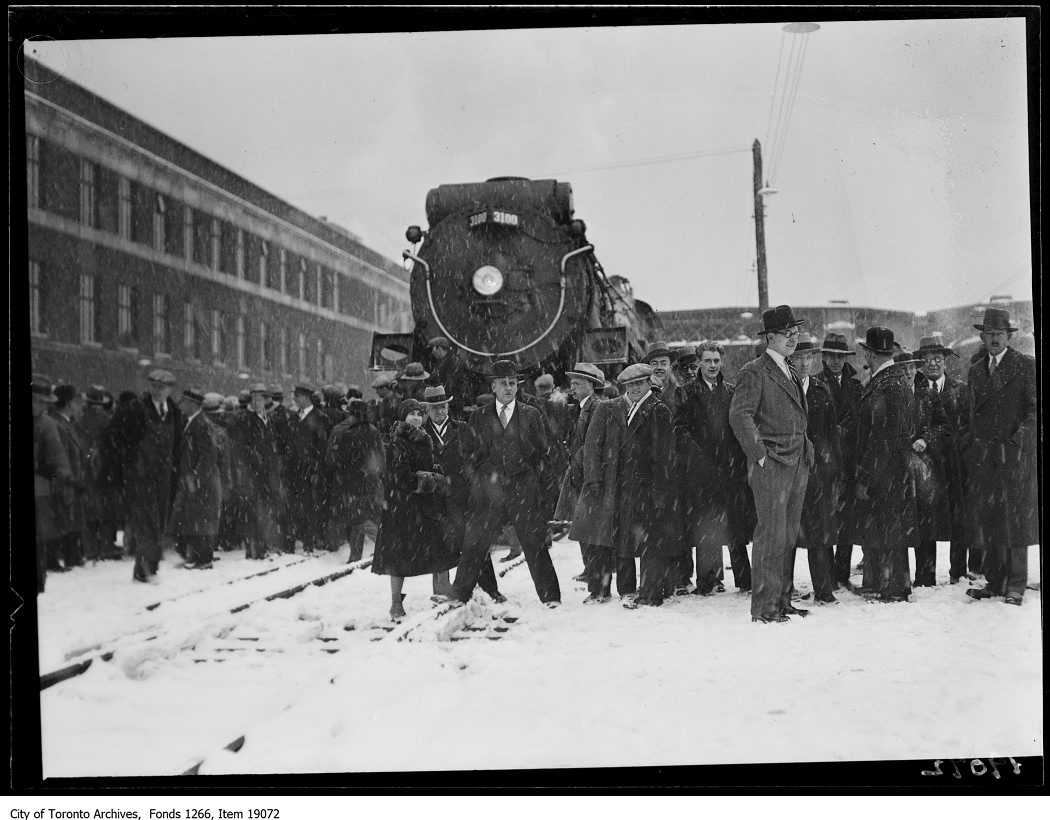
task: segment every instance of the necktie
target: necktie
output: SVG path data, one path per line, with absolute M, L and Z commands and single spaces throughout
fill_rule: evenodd
M 162 405 L 157 405 L 157 409 L 160 420 L 162 423 L 165 419 L 166 415 L 166 408 Z
M 994 374 L 996 369 L 996 361 L 995 357 L 989 357 L 989 363 L 988 367 L 990 376 Z
M 509 422 L 509 418 L 507 412 L 507 406 L 503 405 L 500 410 L 499 417 L 502 425 L 505 430 Z
M 796 387 L 800 401 L 801 401 L 804 393 L 801 382 L 796 370 L 794 363 L 788 358 L 787 363 L 791 378 Z

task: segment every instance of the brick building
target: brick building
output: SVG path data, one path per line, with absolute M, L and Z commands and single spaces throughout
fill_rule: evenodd
M 412 325 L 407 274 L 400 265 L 367 248 L 349 232 L 299 210 L 60 75 L 48 83 L 25 82 L 29 306 L 33 370 L 82 387 L 99 382 L 114 390 L 142 388 L 142 374 L 159 365 L 174 372 L 181 387 L 193 383 L 229 394 L 253 381 L 277 382 L 289 388 L 298 381 L 366 383 L 372 332 L 406 332 Z

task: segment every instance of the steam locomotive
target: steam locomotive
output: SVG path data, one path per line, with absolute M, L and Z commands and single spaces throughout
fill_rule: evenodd
M 657 320 L 650 306 L 634 298 L 627 279 L 606 276 L 586 236 L 586 224 L 575 217 L 570 183 L 502 176 L 479 183 L 442 185 L 429 191 L 426 200 L 427 231 L 412 225 L 405 234 L 414 247 L 402 255 L 413 263 L 410 290 L 415 327 L 409 344 L 387 335 L 374 342 L 373 365 L 386 368 L 409 355 L 419 359 L 430 337 L 447 337 L 462 367 L 482 381 L 495 359 L 512 359 L 531 377 L 545 371 L 559 376 L 580 360 L 600 364 L 609 375 L 644 356 L 646 342 L 658 334 Z

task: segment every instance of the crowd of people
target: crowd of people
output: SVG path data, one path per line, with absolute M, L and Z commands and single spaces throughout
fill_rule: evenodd
M 1007 311 L 989 308 L 979 329 L 983 343 L 963 382 L 946 374 L 946 360 L 956 354 L 931 335 L 914 352 L 903 349 L 889 328 L 868 328 L 860 366 L 845 336 L 829 332 L 821 344 L 803 332 L 789 305 L 763 312 L 762 352 L 729 383 L 721 373 L 725 350 L 714 340 L 672 351 L 665 342 L 650 342 L 644 358 L 610 380 L 598 365 L 578 361 L 559 387 L 550 373 L 536 377 L 534 396 L 514 361 L 496 360 L 486 376 L 489 393 L 456 397 L 449 386 L 458 384 L 448 341 L 438 336 L 429 344 L 431 374 L 419 361 L 375 378 L 376 400 L 365 401 L 358 386 L 297 384 L 287 405 L 281 386 L 258 383 L 234 397 L 188 387 L 173 399 L 174 376 L 164 369 L 150 372 L 145 393 L 114 396 L 98 384 L 85 391 L 35 375 L 32 382 L 38 590 L 44 592 L 47 572 L 65 572 L 88 561 L 134 556 L 133 581 L 155 584 L 163 549 L 170 543 L 191 570 L 209 570 L 222 551 L 241 549 L 254 560 L 273 552 L 329 552 L 349 543 L 349 561 L 361 561 L 367 532 L 376 533 L 372 571 L 390 577 L 392 619 L 404 618 L 404 578 L 430 575 L 434 601 L 462 605 L 480 588 L 495 601 L 504 602 L 490 554 L 495 540 L 509 527 L 543 605 L 555 609 L 563 596 L 548 549 L 566 533 L 579 543 L 588 606 L 612 600 L 612 582 L 626 609 L 660 605 L 673 596 L 725 593 L 723 547 L 727 549 L 737 591 L 750 594 L 752 621 L 778 624 L 810 613 L 801 600 L 832 606 L 841 587 L 885 603 L 907 601 L 913 587 L 936 584 L 936 541 L 950 541 L 950 583 L 984 574 L 987 584 L 966 590 L 971 597 L 1021 605 L 1027 584 L 1027 546 L 1038 541 L 1035 360 L 1009 347 L 1012 328 Z M 813 591 L 802 597 L 792 586 L 798 548 L 806 549 Z M 863 549 L 861 585 L 849 583 L 855 544 Z

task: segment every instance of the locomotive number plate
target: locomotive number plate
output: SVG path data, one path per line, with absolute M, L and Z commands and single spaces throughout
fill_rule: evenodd
M 519 223 L 519 217 L 515 214 L 498 211 L 486 211 L 471 215 L 468 219 L 468 227 L 472 229 L 485 224 L 491 224 L 518 227 Z

